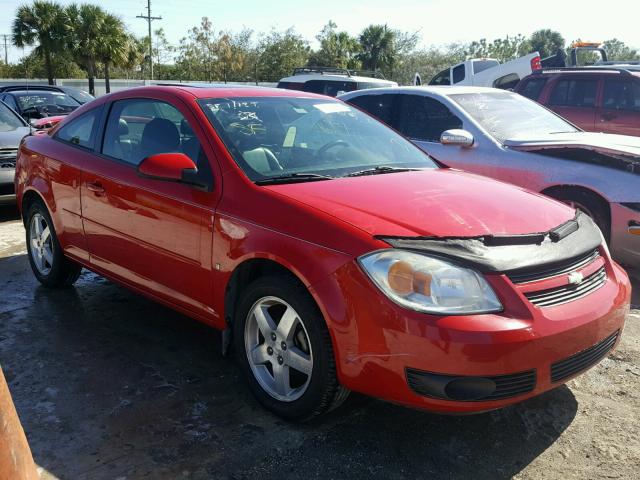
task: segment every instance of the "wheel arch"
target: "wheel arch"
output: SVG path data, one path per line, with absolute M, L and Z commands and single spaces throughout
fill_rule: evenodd
M 304 280 L 298 272 L 294 272 L 291 268 L 287 267 L 284 263 L 272 258 L 262 257 L 253 257 L 241 261 L 232 271 L 227 282 L 224 293 L 224 316 L 226 324 L 230 325 L 233 321 L 238 301 L 243 287 L 249 284 L 258 278 L 270 275 L 285 275 L 293 279 L 306 289 L 318 307 L 320 307 L 317 299 L 309 287 L 309 283 Z
M 52 213 L 45 199 L 43 194 L 38 190 L 34 188 L 30 187 L 24 191 L 21 199 L 20 206 L 21 213 L 23 224 L 27 221 L 25 216 L 28 209 L 34 202 L 39 201 L 46 207 L 51 216 Z
M 577 184 L 557 184 L 555 185 L 549 186 L 543 189 L 540 193 L 555 198 L 557 194 L 561 193 L 580 192 L 585 193 L 595 198 L 603 204 L 610 213 L 609 201 L 602 193 L 592 188 Z
M 541 191 L 540 193 L 561 201 L 559 197 L 563 194 L 567 195 L 571 195 L 571 193 L 584 194 L 588 195 L 591 198 L 598 202 L 603 209 L 603 211 L 606 215 L 606 220 L 608 223 L 609 229 L 611 229 L 611 220 L 612 218 L 610 202 L 599 192 L 591 188 L 580 185 L 570 184 L 560 184 L 548 187 Z

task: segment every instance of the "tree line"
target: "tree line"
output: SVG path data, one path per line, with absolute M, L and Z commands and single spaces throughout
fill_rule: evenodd
M 469 58 L 488 57 L 504 62 L 537 50 L 545 58 L 569 47 L 559 32 L 547 29 L 538 30 L 528 37 L 520 35 L 508 36 L 490 41 L 484 39 L 464 44 L 451 44 L 439 47 L 418 47 L 422 40 L 419 32 L 407 32 L 384 25 L 368 25 L 358 36 L 339 30 L 337 24 L 330 20 L 316 36 L 318 48 L 312 49 L 310 42 L 292 28 L 261 33 L 246 29 L 236 32 L 215 27 L 210 18 L 203 17 L 199 25 L 193 26 L 176 46 L 168 41 L 162 28 L 155 30 L 151 50 L 154 67 L 154 78 L 158 80 L 272 82 L 289 75 L 296 66 L 326 66 L 382 72 L 386 77 L 405 84 L 410 82 L 417 71 L 426 81 L 442 69 Z M 64 7 L 54 1 L 36 0 L 32 4 L 19 7 L 13 21 L 12 42 L 16 47 L 35 46 L 33 52 L 13 65 L 0 64 L 0 77 L 21 78 L 47 78 L 51 84 L 55 78 L 88 78 L 90 92 L 94 93 L 94 78 L 104 76 L 108 93 L 110 78 L 149 79 L 149 37 L 137 37 L 127 30 L 119 17 L 93 4 L 74 4 Z M 615 38 L 604 42 L 611 59 L 638 60 L 640 55 L 637 51 Z

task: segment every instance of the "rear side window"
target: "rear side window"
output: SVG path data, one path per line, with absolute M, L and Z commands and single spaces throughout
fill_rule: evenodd
M 538 99 L 543 89 L 547 82 L 547 78 L 541 77 L 539 78 L 530 78 L 527 80 L 525 80 L 524 86 L 520 89 L 518 93 L 530 99 L 534 100 Z
M 495 80 L 493 85 L 495 88 L 506 89 L 512 89 L 516 86 L 520 79 L 516 73 L 512 73 L 501 77 Z
M 591 107 L 595 106 L 596 93 L 597 89 L 597 81 L 585 79 L 562 79 L 557 82 L 550 97 L 550 105 L 578 107 Z
M 603 104 L 603 108 L 621 110 L 640 111 L 640 82 L 634 82 L 627 80 L 610 79 L 605 81 L 604 85 Z
M 429 85 L 449 85 L 451 84 L 450 77 L 450 69 L 447 69 L 440 72 L 435 76 L 433 77 L 429 83 Z
M 304 91 L 335 97 L 340 93 L 352 91 L 356 89 L 357 85 L 354 81 L 314 80 L 309 80 L 304 87 Z
M 71 121 L 60 128 L 55 134 L 55 138 L 72 144 L 91 149 L 93 148 L 95 130 L 102 108 L 96 108 Z
M 423 141 L 434 142 L 439 142 L 441 134 L 446 130 L 453 129 L 462 128 L 463 122 L 455 115 L 450 111 L 448 107 L 439 101 L 429 97 L 418 95 L 399 95 L 398 102 L 399 115 L 398 130 L 409 138 Z
M 294 90 L 304 90 L 305 84 L 306 83 L 294 82 L 282 82 L 282 81 L 277 84 L 277 88 L 289 89 Z
M 466 65 L 462 64 L 453 68 L 453 84 L 459 83 L 465 79 L 465 66 Z
M 496 60 L 480 60 L 472 62 L 473 70 L 475 74 L 479 73 L 488 69 L 499 65 L 499 62 Z
M 381 95 L 361 95 L 349 100 L 350 103 L 369 113 L 383 122 L 390 125 L 392 124 L 393 107 L 395 95 L 389 94 L 383 94 Z

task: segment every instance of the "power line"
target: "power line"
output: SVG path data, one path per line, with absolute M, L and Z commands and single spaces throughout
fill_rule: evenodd
M 147 0 L 147 11 L 148 9 L 147 15 L 139 15 L 135 17 L 138 18 L 146 19 L 148 23 L 149 48 L 149 54 L 150 76 L 150 80 L 153 80 L 153 64 L 152 29 L 152 20 L 161 20 L 162 18 L 161 16 L 157 17 L 153 17 L 151 14 L 151 0 Z

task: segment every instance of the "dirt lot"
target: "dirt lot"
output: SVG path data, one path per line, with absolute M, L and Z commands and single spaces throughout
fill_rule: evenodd
M 233 362 L 220 356 L 220 334 L 86 271 L 73 290 L 53 292 L 39 287 L 29 271 L 23 240 L 24 232 L 14 209 L 0 209 L 0 352 L 0 359 L 36 461 L 46 478 L 74 479 L 203 478 L 230 479 L 256 478 L 391 479 L 427 478 L 522 479 L 563 479 L 638 478 L 640 472 L 640 299 L 637 291 L 620 347 L 587 374 L 545 395 L 503 410 L 475 416 L 455 417 L 433 415 L 359 397 L 320 422 L 302 426 L 288 424 L 262 410 L 252 398 Z M 633 282 L 640 291 L 640 274 Z

